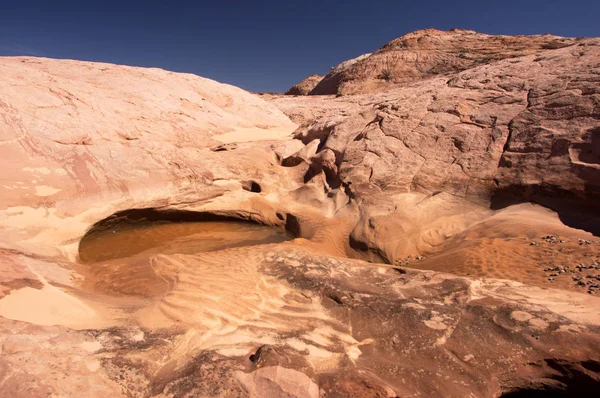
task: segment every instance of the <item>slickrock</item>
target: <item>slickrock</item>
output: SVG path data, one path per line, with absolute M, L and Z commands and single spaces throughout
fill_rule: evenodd
M 498 209 L 508 205 L 531 201 L 547 206 L 559 212 L 564 222 L 598 233 L 600 170 L 597 130 L 600 123 L 600 40 L 587 39 L 563 48 L 545 50 L 542 55 L 528 55 L 501 60 L 444 77 L 435 77 L 377 94 L 340 97 L 320 97 L 313 99 L 318 112 L 311 109 L 312 97 L 273 97 L 269 99 L 301 124 L 294 136 L 307 144 L 316 139 L 320 151 L 332 151 L 336 157 L 337 174 L 326 178 L 329 187 L 343 186 L 359 204 L 362 218 L 352 236 L 357 246 L 364 245 L 392 262 L 400 257 L 433 249 L 444 242 L 447 237 L 485 216 L 485 209 Z M 576 213 L 589 208 L 588 214 Z
M 257 166 L 255 154 L 238 155 L 236 169 L 221 169 L 218 156 L 208 149 L 223 142 L 288 139 L 296 126 L 277 109 L 243 90 L 196 76 L 162 71 L 105 64 L 30 58 L 2 58 L 0 65 L 1 83 L 0 158 L 3 180 L 0 186 L 0 245 L 35 253 L 35 240 L 53 244 L 52 254 L 46 248 L 36 251 L 41 255 L 57 254 L 61 251 L 76 251 L 77 238 L 85 233 L 89 225 L 118 211 L 136 207 L 159 207 L 197 202 L 218 196 L 225 190 L 215 180 L 250 180 Z M 265 163 L 270 164 L 263 150 L 259 149 Z
M 362 397 L 427 396 L 492 397 L 540 394 L 591 396 L 600 384 L 600 300 L 598 288 L 600 191 L 600 40 L 548 36 L 522 37 L 489 36 L 468 31 L 427 31 L 405 35 L 377 51 L 332 70 L 314 89 L 343 96 L 254 95 L 237 88 L 192 75 L 97 63 L 31 58 L 0 58 L 0 396 L 178 397 L 185 396 Z M 236 238 L 247 243 L 227 245 L 227 230 L 205 231 L 212 243 L 167 223 L 248 220 L 289 233 L 289 241 L 265 244 L 251 228 L 241 228 Z M 125 257 L 103 255 L 101 242 L 135 242 L 136 237 L 162 242 L 153 249 L 135 244 Z M 391 65 L 389 79 L 380 74 L 384 65 Z
M 528 55 L 543 54 L 545 51 L 570 46 L 579 40 L 548 35 L 526 36 L 509 36 L 491 35 L 458 29 L 443 31 L 432 29 L 426 29 L 413 32 L 391 41 L 372 54 L 366 54 L 352 60 L 344 62 L 330 72 L 309 94 L 313 95 L 377 93 L 401 85 L 441 75 L 447 75 L 502 60 Z
M 368 58 L 372 54 L 368 53 L 349 60 L 347 60 L 332 68 L 315 86 L 308 94 L 316 95 L 321 94 L 329 94 L 336 93 L 336 89 L 342 82 L 348 70 L 356 64 Z
M 306 95 L 310 93 L 315 87 L 324 77 L 320 75 L 312 75 L 303 80 L 288 90 L 285 94 L 288 95 Z

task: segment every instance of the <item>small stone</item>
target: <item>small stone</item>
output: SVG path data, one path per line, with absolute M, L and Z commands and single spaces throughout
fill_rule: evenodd
M 256 352 L 249 357 L 249 359 L 254 365 L 269 366 L 277 365 L 283 360 L 282 356 L 270 345 L 266 344 L 259 347 Z

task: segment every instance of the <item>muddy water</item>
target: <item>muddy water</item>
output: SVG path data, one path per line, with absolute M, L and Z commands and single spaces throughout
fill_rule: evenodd
M 284 231 L 252 223 L 231 221 L 209 222 L 157 223 L 122 227 L 88 235 L 80 242 L 79 256 L 81 263 L 93 263 L 126 258 L 145 252 L 148 256 L 156 253 L 167 254 L 190 254 L 224 249 L 234 247 L 283 242 L 291 238 Z
M 173 280 L 163 275 L 156 263 L 159 255 L 198 254 L 217 251 L 230 248 L 252 246 L 270 243 L 279 243 L 292 238 L 282 230 L 247 222 L 225 221 L 211 222 L 151 223 L 132 225 L 122 225 L 115 229 L 110 229 L 90 234 L 81 240 L 79 250 L 80 265 L 78 271 L 84 276 L 83 287 L 87 292 L 123 296 L 156 297 L 168 292 L 173 284 Z
M 189 222 L 120 227 L 114 231 L 94 232 L 83 239 L 80 245 L 81 262 L 75 266 L 81 277 L 77 294 L 95 309 L 100 308 L 104 317 L 120 325 L 135 325 L 150 329 L 167 329 L 186 330 L 185 337 L 173 347 L 173 364 L 166 365 L 160 378 L 169 377 L 170 369 L 179 369 L 185 361 L 194 360 L 199 352 L 210 350 L 227 357 L 242 357 L 246 364 L 248 356 L 263 344 L 280 344 L 308 353 L 313 368 L 324 369 L 337 368 L 341 360 L 347 356 L 355 359 L 360 351 L 346 324 L 329 314 L 319 295 L 301 291 L 287 282 L 285 276 L 276 272 L 288 261 L 298 267 L 314 258 L 303 253 L 307 246 L 303 241 L 277 244 L 289 238 L 281 231 L 253 224 L 229 222 Z

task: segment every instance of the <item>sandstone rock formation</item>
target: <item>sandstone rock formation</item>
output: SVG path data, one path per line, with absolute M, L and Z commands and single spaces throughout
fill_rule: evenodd
M 316 95 L 337 94 L 358 94 L 379 92 L 401 85 L 441 75 L 455 73 L 478 66 L 495 62 L 500 60 L 536 54 L 572 45 L 577 40 L 549 35 L 529 36 L 498 36 L 457 29 L 442 31 L 431 29 L 426 29 L 413 32 L 391 41 L 372 54 L 367 54 L 341 64 L 332 70 L 310 94 Z
M 319 99 L 278 97 L 270 99 L 301 125 L 295 136 L 306 144 L 316 141 L 318 145 L 317 159 L 322 151 L 335 153 L 335 175 L 326 176 L 326 183 L 332 190 L 342 185 L 358 203 L 363 219 L 352 234 L 357 244 L 364 244 L 392 262 L 403 256 L 421 253 L 442 244 L 448 236 L 481 217 L 476 206 L 500 208 L 509 204 L 531 201 L 553 208 L 576 225 L 597 233 L 600 174 L 596 144 L 600 115 L 599 90 L 600 40 L 588 39 L 563 48 L 547 50 L 541 55 L 530 55 L 502 60 L 448 76 L 431 78 L 378 94 Z M 589 208 L 591 213 L 578 218 L 568 211 Z M 377 230 L 387 237 L 395 230 L 393 241 L 383 245 Z M 459 220 L 450 220 L 456 214 L 462 214 Z M 313 102 L 318 114 L 311 109 Z
M 324 77 L 320 75 L 311 75 L 294 86 L 284 93 L 287 95 L 306 95 L 310 93 L 315 87 Z
M 597 230 L 599 210 L 600 41 L 540 37 L 497 38 L 465 31 L 416 33 L 394 41 L 386 51 L 418 55 L 428 67 L 380 90 L 371 78 L 346 81 L 339 86 L 367 94 L 340 96 L 255 96 L 236 88 L 191 75 L 105 64 L 35 58 L 0 58 L 0 345 L 0 396 L 285 396 L 290 397 L 389 396 L 515 396 L 539 393 L 591 396 L 600 383 L 600 241 Z M 286 230 L 296 238 L 287 242 L 183 252 L 146 250 L 127 257 L 88 262 L 82 251 L 89 238 L 122 233 L 150 233 L 152 223 L 213 221 L 243 219 Z M 361 64 L 380 57 L 382 50 L 330 75 L 352 76 Z
M 317 95 L 320 94 L 330 94 L 333 89 L 339 85 L 342 81 L 347 71 L 356 64 L 361 62 L 366 59 L 371 55 L 369 52 L 368 54 L 364 54 L 352 59 L 343 62 L 330 70 L 325 77 L 322 78 L 309 94 Z
M 0 244 L 6 248 L 8 242 L 24 242 L 39 234 L 39 230 L 30 231 L 28 225 L 45 226 L 44 238 L 55 243 L 53 252 L 68 252 L 72 258 L 78 242 L 70 241 L 84 234 L 89 225 L 118 211 L 135 207 L 151 207 L 184 203 L 197 200 L 199 196 L 209 198 L 223 191 L 222 185 L 227 179 L 251 180 L 254 166 L 244 164 L 243 156 L 237 156 L 238 169 L 221 174 L 209 148 L 229 141 L 278 140 L 289 138 L 296 126 L 277 109 L 238 88 L 195 76 L 150 69 L 132 68 L 105 64 L 26 58 L 4 58 L 0 64 L 2 98 L 0 104 L 3 117 L 0 123 L 0 166 L 6 179 L 0 187 Z M 67 228 L 62 218 L 72 219 Z M 212 164 L 216 167 L 208 170 L 204 164 Z M 254 156 L 246 159 L 254 164 Z M 28 244 L 27 251 L 32 252 L 32 246 Z

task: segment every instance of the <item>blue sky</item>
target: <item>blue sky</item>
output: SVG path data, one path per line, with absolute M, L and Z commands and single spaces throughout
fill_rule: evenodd
M 394 38 L 415 30 L 432 27 L 439 29 L 461 28 L 496 34 L 528 34 L 549 33 L 565 36 L 600 36 L 600 1 L 506 0 L 470 1 L 419 0 L 403 1 L 366 0 L 246 1 L 221 0 L 207 1 L 102 1 L 0 0 L 0 55 L 28 55 L 98 61 L 140 66 L 158 67 L 174 71 L 189 72 L 236 85 L 252 91 L 283 91 L 310 74 L 317 73 L 323 74 L 341 61 L 375 50 Z

